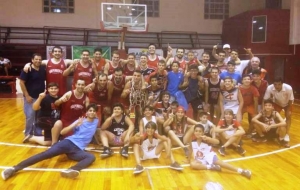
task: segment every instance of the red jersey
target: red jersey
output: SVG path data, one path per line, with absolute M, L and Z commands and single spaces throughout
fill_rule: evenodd
M 124 64 L 123 70 L 123 74 L 126 76 L 133 76 L 133 74 L 135 70 L 135 68 L 132 70 L 131 71 L 128 67 L 128 64 L 126 64 L 125 66 Z
M 111 60 L 109 63 L 108 75 L 112 75 L 115 71 L 116 68 L 121 67 L 121 65 L 119 61 L 118 65 L 114 67 L 112 64 Z
M 218 122 L 218 126 L 221 126 L 221 128 L 227 128 L 228 126 L 233 124 L 233 128 L 237 129 L 240 125 L 241 126 L 239 122 L 234 119 L 233 120 L 231 124 L 227 124 L 225 120 L 223 119 L 222 119 Z
M 115 77 L 116 76 L 112 75 L 112 79 L 111 80 L 114 86 L 114 88 L 113 95 L 111 96 L 116 96 L 120 97 L 120 96 L 122 93 L 126 83 L 126 77 L 127 76 L 123 75 L 121 81 L 118 83 L 116 82 Z
M 251 84 L 258 90 L 258 91 L 260 95 L 258 101 L 258 105 L 261 105 L 264 97 L 264 95 L 268 86 L 268 82 L 264 80 L 261 80 L 261 83 L 259 87 L 254 83 L 254 82 L 253 80 Z
M 147 64 L 148 66 L 153 68 L 157 68 L 159 60 L 159 58 L 156 54 L 155 56 L 157 57 L 153 60 L 149 57 L 151 56 L 148 56 L 148 60 Z
M 183 58 L 180 62 L 177 57 L 174 57 L 174 61 L 178 61 L 180 63 L 179 66 L 179 71 L 184 72 L 186 69 L 186 64 L 187 64 L 185 60 Z
M 58 84 L 59 86 L 59 90 L 58 95 L 61 96 L 66 93 L 67 90 L 66 85 L 66 79 L 63 75 L 63 73 L 66 68 L 65 62 L 64 62 L 62 58 L 61 61 L 57 64 L 54 63 L 49 59 L 46 68 L 46 79 L 47 85 L 52 82 L 54 82 Z
M 96 82 L 94 90 L 88 93 L 90 94 L 88 95 L 91 103 L 101 104 L 102 108 L 105 103 L 110 103 L 106 100 L 108 100 L 108 93 L 107 84 L 105 85 L 103 89 L 99 89 L 98 86 L 98 85 Z
M 83 79 L 85 82 L 86 87 L 88 84 L 92 83 L 93 75 L 93 71 L 92 66 L 90 63 L 87 68 L 84 67 L 79 63 L 75 69 L 73 77 L 73 89 L 75 89 L 75 85 L 76 83 L 79 78 Z
M 101 72 L 103 72 L 105 64 L 106 64 L 106 60 L 103 58 L 101 58 L 99 62 L 95 62 L 96 64 L 96 69 L 98 73 Z
M 63 127 L 67 127 L 68 126 L 73 122 L 83 115 L 85 112 L 85 104 L 86 96 L 84 93 L 82 97 L 78 99 L 74 94 L 74 92 L 73 90 L 70 99 L 66 102 L 62 104 L 61 115 L 61 120 L 63 124 Z
M 250 87 L 248 88 L 244 88 L 241 86 L 239 86 L 239 89 L 242 95 L 244 101 L 244 105 L 242 106 L 246 107 L 244 106 L 249 106 L 254 105 L 254 97 L 259 97 L 260 95 L 258 91 L 254 86 L 250 85 Z

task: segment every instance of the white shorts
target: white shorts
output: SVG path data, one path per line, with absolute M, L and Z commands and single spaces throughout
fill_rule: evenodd
M 216 153 L 214 152 L 209 152 L 211 153 L 206 153 L 204 157 L 200 158 L 195 157 L 195 160 L 203 164 L 203 165 L 207 165 L 207 164 L 211 165 L 212 164 L 216 161 L 218 160 L 217 157 Z
M 151 159 L 159 158 L 161 154 L 156 155 L 155 153 L 156 149 L 156 146 L 155 148 L 149 151 L 145 151 L 143 150 L 144 155 L 142 156 L 144 157 L 140 158 L 140 160 L 144 160 Z

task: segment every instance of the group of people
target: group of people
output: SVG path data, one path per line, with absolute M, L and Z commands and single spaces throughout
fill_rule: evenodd
M 140 56 L 139 61 L 135 60 L 135 54 L 128 54 L 127 59 L 120 59 L 118 52 L 112 52 L 112 60 L 103 59 L 101 48 L 95 49 L 92 59 L 88 50 L 83 50 L 79 60 L 62 59 L 62 50 L 59 46 L 53 47 L 51 60 L 42 60 L 42 55 L 34 54 L 30 63 L 26 64 L 20 76 L 20 84 L 24 97 L 24 111 L 26 118 L 25 136 L 23 143 L 31 142 L 51 146 L 51 148 L 3 171 L 2 178 L 6 180 L 20 170 L 37 162 L 65 153 L 70 159 L 80 161 L 74 166 L 61 172 L 62 177 L 76 178 L 80 171 L 94 162 L 95 156 L 83 150 L 90 143 L 93 137 L 100 140 L 104 148 L 100 158 L 106 158 L 113 155 L 113 151 L 109 146 L 121 146 L 120 155 L 129 158 L 128 149 L 132 145 L 136 163 L 134 174 L 140 173 L 145 169 L 141 164 L 141 160 L 159 158 L 163 149 L 170 160 L 170 168 L 177 170 L 183 170 L 182 166 L 175 160 L 171 150 L 172 145 L 181 147 L 190 164 L 192 169 L 207 169 L 220 171 L 222 167 L 235 171 L 251 179 L 251 171 L 235 167 L 218 159 L 216 155 L 212 150 L 212 146 L 219 146 L 219 152 L 221 156 L 226 156 L 226 149 L 230 146 L 234 147 L 239 154 L 244 155 L 246 151 L 242 147 L 242 136 L 246 135 L 256 142 L 264 142 L 269 139 L 276 138 L 282 146 L 289 147 L 289 131 L 291 124 L 291 111 L 294 98 L 291 86 L 284 83 L 281 78 L 276 78 L 270 86 L 266 80 L 267 71 L 259 66 L 260 60 L 252 54 L 251 49 L 244 49 L 250 56 L 251 60 L 239 60 L 238 51 L 230 48 L 228 44 L 224 45 L 222 50 L 217 53 L 217 46 L 214 45 L 212 54 L 217 60 L 216 64 L 209 63 L 210 55 L 207 51 L 202 54 L 202 61 L 197 60 L 192 51 L 188 51 L 188 60 L 184 59 L 184 49 L 180 48 L 176 49 L 176 55 L 172 56 L 172 48 L 168 46 L 168 53 L 166 58 L 155 55 L 155 45 L 150 44 L 148 54 Z M 245 126 L 241 126 L 242 115 L 248 113 L 249 126 L 246 134 Z M 66 77 L 73 73 L 72 90 L 67 92 Z M 193 118 L 189 117 L 185 114 L 189 108 L 189 103 L 193 111 Z M 286 122 L 279 114 L 283 108 L 285 112 Z M 45 80 L 47 85 L 47 90 L 45 90 Z

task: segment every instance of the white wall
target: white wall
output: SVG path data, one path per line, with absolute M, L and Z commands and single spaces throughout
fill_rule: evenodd
M 0 0 L 0 25 L 5 26 L 37 27 L 49 26 L 89 28 L 100 29 L 99 25 L 101 17 L 101 2 L 115 2 L 119 3 L 124 1 L 116 0 L 75 0 L 75 14 L 64 14 L 42 13 L 42 0 Z M 160 17 L 156 18 L 149 18 L 148 21 L 150 25 L 149 30 L 157 32 L 164 31 L 196 31 L 200 33 L 221 34 L 222 32 L 222 20 L 210 20 L 204 19 L 204 0 L 160 0 Z M 259 9 L 263 9 L 265 5 L 264 0 L 230 0 L 230 17 L 249 10 Z M 283 8 L 289 8 L 290 4 L 290 0 L 283 0 Z M 126 0 L 127 4 L 132 0 Z

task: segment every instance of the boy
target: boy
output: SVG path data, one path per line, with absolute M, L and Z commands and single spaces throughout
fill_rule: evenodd
M 64 135 L 72 131 L 74 132 L 73 135 L 68 137 L 63 140 L 58 142 L 45 151 L 29 158 L 10 168 L 5 169 L 1 174 L 3 179 L 6 180 L 22 169 L 39 162 L 63 154 L 67 154 L 68 158 L 75 161 L 79 161 L 76 165 L 71 167 L 68 169 L 61 171 L 61 176 L 68 178 L 76 178 L 80 173 L 79 171 L 87 167 L 92 164 L 95 160 L 95 156 L 93 154 L 85 152 L 84 150 L 91 141 L 94 134 L 97 128 L 98 119 L 96 117 L 97 105 L 91 104 L 87 106 L 86 118 L 81 117 L 77 120 L 68 126 L 61 130 L 61 134 Z
M 233 119 L 234 118 L 234 114 L 232 110 L 228 109 L 227 108 L 224 112 L 224 119 L 221 119 L 218 124 L 215 130 L 215 132 L 220 134 L 220 138 L 222 143 L 223 144 L 219 150 L 219 153 L 223 156 L 227 155 L 226 154 L 225 150 L 228 146 L 233 145 L 236 149 L 237 152 L 243 156 L 246 152 L 242 147 L 240 142 L 242 137 L 245 133 L 244 129 L 243 128 L 237 120 Z
M 216 153 L 212 152 L 212 147 L 208 144 L 218 144 L 219 140 L 208 137 L 204 135 L 204 128 L 201 124 L 197 124 L 194 128 L 194 135 L 196 139 L 192 143 L 191 141 L 190 148 L 191 156 L 190 165 L 192 169 L 201 170 L 212 170 L 221 171 L 222 166 L 223 167 L 227 169 L 238 173 L 248 178 L 249 180 L 251 177 L 251 171 L 240 168 L 237 168 L 231 165 L 220 160 L 218 160 Z
M 286 134 L 286 123 L 278 112 L 274 110 L 273 104 L 272 100 L 269 99 L 264 101 L 264 109 L 257 115 L 252 119 L 252 121 L 256 130 L 258 134 L 255 138 L 251 139 L 255 142 L 265 142 L 267 141 L 266 137 L 277 137 L 280 144 L 281 145 L 289 149 L 289 145 L 287 141 L 283 141 Z
M 214 128 L 216 127 L 212 122 L 208 120 L 208 113 L 206 112 L 200 112 L 199 119 L 200 117 L 200 121 L 199 123 L 204 126 L 204 135 L 207 136 L 214 138 L 215 138 L 215 133 Z
M 154 108 L 148 105 L 146 106 L 145 106 L 143 110 L 144 110 L 144 117 L 140 120 L 139 125 L 139 131 L 142 135 L 144 133 L 146 124 L 151 121 L 155 123 L 159 126 L 160 126 L 158 130 L 159 133 L 162 134 L 162 126 L 164 122 L 164 119 L 159 117 L 153 116 L 154 110 Z
M 145 127 L 146 129 L 145 133 L 140 133 L 142 134 L 137 133 L 132 139 L 131 137 L 131 142 L 141 142 L 141 144 L 140 145 L 136 143 L 133 145 L 133 149 L 137 165 L 133 173 L 138 174 L 144 171 L 144 167 L 141 164 L 141 160 L 159 158 L 161 153 L 163 149 L 165 149 L 167 155 L 170 159 L 172 164 L 170 166 L 171 169 L 178 170 L 180 171 L 184 169 L 183 168 L 180 164 L 175 161 L 170 149 L 170 141 L 167 137 L 159 135 L 160 134 L 155 133 L 157 127 L 156 123 L 155 123 L 151 121 L 147 123 Z

